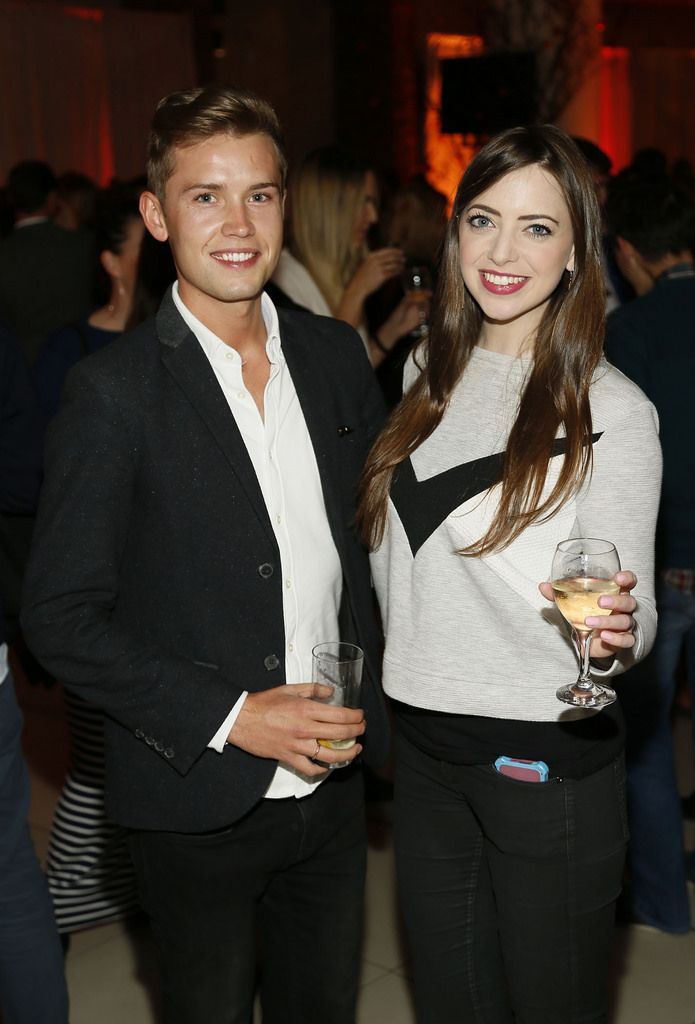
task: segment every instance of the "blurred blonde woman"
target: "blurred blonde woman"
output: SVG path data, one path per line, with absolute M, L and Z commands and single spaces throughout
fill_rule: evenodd
M 419 303 L 411 296 L 404 298 L 378 329 L 368 331 L 365 310 L 365 300 L 388 280 L 402 274 L 405 257 L 400 249 L 390 246 L 369 251 L 367 241 L 369 228 L 378 221 L 378 186 L 374 172 L 338 149 L 321 147 L 308 155 L 290 185 L 290 247 L 282 252 L 273 280 L 293 301 L 317 314 L 331 316 L 348 322 L 360 333 L 373 366 L 378 365 L 401 337 L 417 327 L 421 321 Z

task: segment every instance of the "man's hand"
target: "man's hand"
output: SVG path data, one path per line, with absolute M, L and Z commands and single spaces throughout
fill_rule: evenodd
M 314 764 L 312 759 L 317 755 L 317 739 L 344 740 L 360 736 L 366 729 L 363 711 L 320 703 L 319 699 L 331 696 L 332 688 L 315 683 L 286 685 L 248 695 L 228 737 L 228 742 L 258 757 L 275 759 L 307 776 L 319 776 L 327 770 Z M 363 749 L 358 742 L 352 748 L 337 751 L 321 746 L 319 757 L 321 761 L 327 763 L 352 761 Z
M 635 622 L 632 614 L 636 607 L 636 600 L 629 594 L 637 582 L 636 576 L 630 571 L 625 570 L 616 574 L 614 578 L 621 588 L 619 595 L 602 595 L 599 599 L 599 606 L 610 610 L 610 617 L 590 616 L 585 621 L 586 625 L 597 630 L 591 641 L 590 653 L 592 658 L 613 658 L 618 650 L 632 647 L 635 642 L 634 632 Z M 551 582 L 539 583 L 539 588 L 544 597 L 553 602 L 554 598 Z M 610 621 L 610 628 L 605 627 Z

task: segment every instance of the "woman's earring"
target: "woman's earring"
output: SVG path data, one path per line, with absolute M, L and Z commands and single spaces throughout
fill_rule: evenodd
M 572 285 L 574 273 L 574 270 L 572 270 L 568 269 L 568 273 L 569 277 L 568 282 L 568 288 Z

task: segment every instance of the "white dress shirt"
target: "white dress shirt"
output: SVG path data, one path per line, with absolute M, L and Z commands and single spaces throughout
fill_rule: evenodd
M 283 588 L 283 612 L 285 635 L 286 684 L 312 681 L 312 649 L 317 643 L 339 639 L 338 615 L 342 584 L 342 570 L 328 523 L 316 459 L 297 394 L 282 351 L 277 311 L 265 292 L 262 296 L 262 313 L 267 333 L 266 351 L 271 368 L 264 394 L 264 418 L 244 382 L 242 361 L 236 349 L 224 343 L 189 311 L 178 294 L 178 284 L 173 285 L 173 299 L 178 311 L 199 342 L 217 378 L 242 437 L 258 480 L 280 554 Z M 313 791 L 318 784 L 280 763 L 265 795 L 270 798 L 301 797 Z M 221 754 L 227 737 L 247 695 L 245 690 L 209 744 Z

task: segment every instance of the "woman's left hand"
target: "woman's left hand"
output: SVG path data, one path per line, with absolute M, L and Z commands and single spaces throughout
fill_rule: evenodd
M 614 576 L 621 589 L 619 595 L 602 595 L 599 599 L 599 607 L 612 610 L 609 618 L 602 616 L 588 617 L 585 621 L 587 626 L 592 627 L 596 630 L 592 638 L 590 652 L 592 658 L 606 658 L 613 657 L 617 650 L 631 648 L 635 642 L 634 632 L 635 624 L 633 613 L 636 607 L 636 601 L 630 593 L 637 583 L 636 575 L 628 570 L 622 570 Z M 552 585 L 547 582 L 539 585 L 540 592 L 549 600 L 554 601 Z M 610 621 L 610 628 L 605 627 Z

